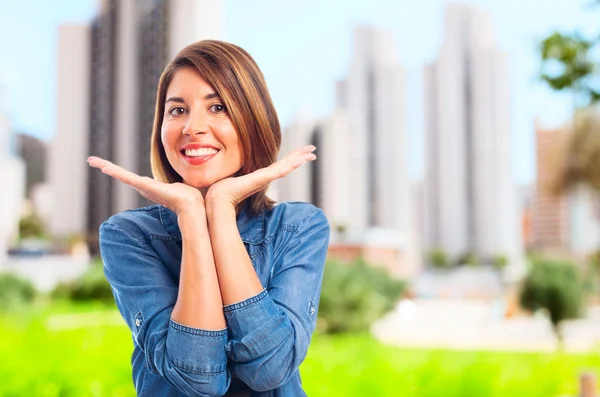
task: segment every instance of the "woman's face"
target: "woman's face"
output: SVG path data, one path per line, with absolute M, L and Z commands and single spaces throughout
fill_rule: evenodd
M 244 161 L 242 144 L 221 99 L 214 90 L 201 76 L 196 70 L 190 67 L 183 67 L 176 71 L 167 89 L 161 133 L 161 139 L 168 160 L 172 167 L 182 178 L 184 183 L 197 188 L 206 188 L 218 181 L 233 175 L 241 169 Z

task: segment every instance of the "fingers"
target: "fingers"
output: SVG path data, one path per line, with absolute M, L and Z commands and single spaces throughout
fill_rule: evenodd
M 107 160 L 93 156 L 88 158 L 88 164 L 93 167 L 100 169 L 104 173 L 112 177 L 133 187 L 137 190 L 147 190 L 153 180 L 149 178 L 144 178 L 119 166 L 118 166 Z
M 313 161 L 318 157 L 313 153 L 317 148 L 311 144 L 302 148 L 296 149 L 281 160 L 273 164 L 270 168 L 270 170 L 273 174 L 274 179 L 276 179 L 284 177 L 297 168 L 309 161 Z

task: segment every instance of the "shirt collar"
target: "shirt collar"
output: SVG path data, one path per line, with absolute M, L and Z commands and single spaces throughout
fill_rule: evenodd
M 254 214 L 245 208 L 238 213 L 236 221 L 239 233 L 243 242 L 254 245 L 263 243 L 265 237 L 265 224 L 264 226 L 265 218 L 264 211 L 258 214 Z M 178 226 L 177 219 L 177 215 L 172 211 L 160 204 L 159 211 L 162 225 L 169 234 L 171 236 L 178 239 L 181 239 L 181 233 Z

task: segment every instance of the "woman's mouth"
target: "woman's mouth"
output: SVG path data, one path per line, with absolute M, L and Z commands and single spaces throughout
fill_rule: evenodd
M 181 151 L 182 156 L 184 157 L 186 161 L 192 165 L 198 165 L 202 164 L 211 159 L 217 154 L 218 154 L 219 150 L 212 148 L 203 148 L 199 149 L 185 149 Z

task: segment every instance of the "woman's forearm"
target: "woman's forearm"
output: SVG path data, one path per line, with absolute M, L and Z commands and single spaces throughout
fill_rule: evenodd
M 206 214 L 203 207 L 196 210 L 183 212 L 178 215 L 178 222 L 182 237 L 182 256 L 178 297 L 172 313 L 172 318 L 175 322 L 192 327 L 209 330 L 220 330 L 226 327 L 223 311 L 223 301 L 221 297 L 211 242 L 207 224 Z
M 207 212 L 210 237 L 223 303 L 227 305 L 243 301 L 261 292 L 263 288 L 241 239 L 237 226 L 235 208 L 228 202 L 207 202 Z

